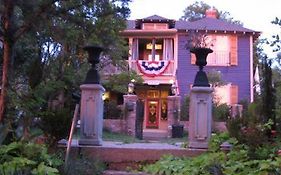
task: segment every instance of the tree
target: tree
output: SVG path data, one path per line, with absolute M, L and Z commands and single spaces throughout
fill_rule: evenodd
M 205 17 L 205 11 L 211 8 L 211 6 L 207 4 L 202 1 L 196 1 L 195 3 L 190 5 L 191 6 L 186 7 L 185 11 L 184 9 L 184 15 L 179 19 L 182 20 L 191 21 L 195 21 L 201 19 Z M 226 21 L 230 22 L 234 24 L 243 25 L 241 21 L 235 20 L 231 17 L 229 12 L 224 11 L 220 11 L 216 8 L 214 7 L 212 7 L 218 11 L 218 19 L 222 19 Z
M 1 16 L 0 35 L 3 41 L 3 63 L 2 86 L 0 100 L 0 122 L 3 122 L 7 99 L 8 78 L 10 65 L 11 62 L 15 44 L 27 34 L 31 32 L 37 38 L 38 44 L 37 52 L 39 55 L 38 59 L 29 62 L 37 74 L 40 69 L 43 73 L 44 65 L 50 64 L 52 60 L 61 57 L 58 60 L 60 67 L 57 77 L 61 80 L 60 76 L 64 73 L 65 68 L 71 62 L 74 64 L 79 62 L 78 58 L 83 58 L 82 45 L 93 43 L 97 43 L 108 48 L 106 53 L 113 55 L 114 52 L 116 56 L 112 58 L 119 59 L 121 50 L 118 46 L 122 44 L 121 39 L 116 34 L 125 26 L 124 19 L 128 16 L 129 10 L 127 6 L 130 0 L 109 0 L 95 1 L 85 0 L 81 1 L 47 0 L 42 1 L 34 0 L 27 1 L 19 0 L 1 0 L 0 11 Z M 28 80 L 30 87 L 35 88 L 42 80 L 43 75 L 35 76 L 31 69 Z M 56 54 L 52 55 L 49 54 L 55 51 L 60 51 Z

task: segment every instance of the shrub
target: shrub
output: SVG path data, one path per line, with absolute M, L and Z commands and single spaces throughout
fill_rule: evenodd
M 271 120 L 265 122 L 263 118 L 260 114 L 260 109 L 258 105 L 253 103 L 248 106 L 248 109 L 243 112 L 243 116 L 241 117 L 231 118 L 231 119 L 227 121 L 227 126 L 229 133 L 231 137 L 235 137 L 239 142 L 239 143 L 247 145 L 249 148 L 249 156 L 252 158 L 257 158 L 256 156 L 256 152 L 258 148 L 270 143 L 271 138 L 270 137 L 268 132 L 269 132 L 271 128 L 272 122 Z
M 281 158 L 271 152 L 268 148 L 265 147 L 258 149 L 264 153 L 258 153 L 264 155 L 268 153 L 271 155 L 269 156 L 264 156 L 263 159 L 252 159 L 248 156 L 250 151 L 248 146 L 242 145 L 238 145 L 234 138 L 230 138 L 225 132 L 224 134 L 218 135 L 212 137 L 210 145 L 214 145 L 216 148 L 221 143 L 227 139 L 228 141 L 233 143 L 234 147 L 232 149 L 229 153 L 224 153 L 217 149 L 215 149 L 192 158 L 185 157 L 181 158 L 168 155 L 163 156 L 160 160 L 153 164 L 148 165 L 144 166 L 142 170 L 148 173 L 162 175 L 181 175 L 185 174 L 200 175 L 235 175 L 239 174 L 243 175 L 250 174 L 280 174 L 281 172 L 280 166 Z
M 190 100 L 189 96 L 185 96 L 182 105 L 181 103 L 180 112 L 180 119 L 183 121 L 188 121 L 189 119 L 189 106 Z
M 89 175 L 100 175 L 106 169 L 106 165 L 103 162 L 96 158 L 88 157 L 84 155 L 81 155 L 76 158 L 73 158 L 69 160 L 67 172 L 64 173 L 67 175 Z
M 59 109 L 55 111 L 47 111 L 41 114 L 40 119 L 41 117 L 41 122 L 40 127 L 43 131 L 47 138 L 50 144 L 54 144 L 55 142 L 59 140 L 67 137 L 69 133 L 71 125 L 72 118 L 72 114 L 69 109 Z
M 105 101 L 104 104 L 104 119 L 120 119 L 121 117 L 121 112 L 122 112 L 120 108 L 118 107 L 117 102 L 112 100 L 107 100 L 109 101 Z
M 216 121 L 227 121 L 228 117 L 229 119 L 230 113 L 230 109 L 228 105 L 226 104 L 214 104 L 213 107 L 213 120 Z
M 16 175 L 20 174 L 24 175 L 28 175 L 32 174 L 37 175 L 54 175 L 59 174 L 58 167 L 62 165 L 62 161 L 53 155 L 49 155 L 47 152 L 47 148 L 43 145 L 39 145 L 31 143 L 14 142 L 8 145 L 2 145 L 0 148 L 0 174 L 5 175 Z

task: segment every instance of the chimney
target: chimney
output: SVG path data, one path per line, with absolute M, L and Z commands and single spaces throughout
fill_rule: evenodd
M 213 8 L 209 9 L 207 9 L 205 13 L 206 17 L 209 18 L 217 18 L 217 10 Z

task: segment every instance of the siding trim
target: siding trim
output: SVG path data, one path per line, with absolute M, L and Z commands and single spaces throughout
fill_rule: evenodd
M 250 38 L 250 42 L 249 40 L 250 44 L 250 102 L 253 102 L 254 100 L 254 91 L 253 86 L 254 88 L 253 72 L 253 37 L 251 34 Z

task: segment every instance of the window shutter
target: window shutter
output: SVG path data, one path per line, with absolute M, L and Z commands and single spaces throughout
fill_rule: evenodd
M 231 36 L 230 37 L 230 65 L 238 65 L 238 54 L 237 56 L 238 52 L 237 41 L 237 36 L 233 35 Z
M 191 56 L 191 64 L 195 64 L 196 60 L 195 54 L 191 53 L 190 52 Z
M 230 90 L 230 104 L 237 104 L 238 102 L 238 86 L 236 85 L 231 85 Z

